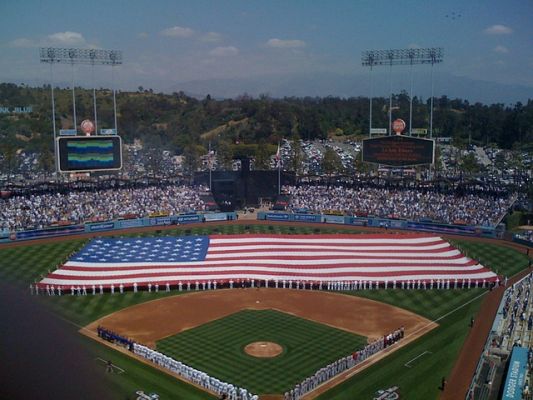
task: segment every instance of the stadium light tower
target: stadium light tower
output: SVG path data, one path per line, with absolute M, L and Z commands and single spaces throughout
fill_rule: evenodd
M 56 176 L 58 172 L 58 159 L 57 150 L 55 145 L 57 134 L 56 127 L 54 89 L 53 68 L 53 64 L 70 64 L 72 68 L 72 88 L 74 129 L 77 129 L 74 80 L 74 64 L 80 64 L 91 65 L 93 69 L 92 75 L 93 79 L 93 100 L 95 124 L 97 126 L 96 97 L 96 90 L 94 80 L 94 65 L 112 65 L 112 71 L 113 102 L 114 112 L 114 127 L 116 133 L 117 129 L 116 104 L 116 92 L 114 82 L 114 67 L 122 64 L 122 52 L 117 50 L 86 49 L 74 48 L 62 48 L 44 47 L 40 49 L 40 62 L 50 64 L 52 114 L 53 129 Z
M 395 49 L 383 50 L 370 50 L 362 52 L 362 65 L 370 67 L 370 71 L 376 66 L 389 66 L 390 72 L 389 120 L 389 135 L 391 134 L 392 116 L 391 117 L 392 105 L 392 67 L 399 65 L 410 65 L 410 89 L 409 132 L 410 136 L 412 132 L 412 115 L 413 83 L 413 65 L 420 64 L 431 64 L 431 99 L 430 122 L 430 137 L 432 137 L 433 107 L 433 65 L 443 61 L 443 48 L 439 47 L 434 48 Z M 371 110 L 370 112 L 370 120 L 372 117 Z

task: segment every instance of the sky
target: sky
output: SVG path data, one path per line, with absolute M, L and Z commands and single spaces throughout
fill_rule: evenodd
M 299 93 L 307 89 L 313 94 L 313 77 L 324 79 L 352 76 L 368 76 L 368 69 L 361 66 L 361 52 L 372 49 L 388 49 L 438 47 L 444 48 L 444 62 L 434 67 L 438 91 L 445 92 L 448 77 L 487 82 L 500 85 L 510 91 L 505 98 L 513 98 L 513 89 L 523 89 L 516 97 L 524 97 L 524 88 L 533 90 L 533 4 L 530 0 L 448 0 L 444 1 L 384 0 L 304 0 L 236 0 L 232 1 L 200 0 L 122 0 L 14 1 L 2 0 L 0 4 L 0 82 L 43 84 L 50 82 L 50 67 L 39 62 L 38 47 L 98 48 L 123 51 L 123 65 L 116 68 L 113 84 L 121 89 L 152 88 L 158 91 L 172 92 L 187 83 L 202 81 L 206 85 L 231 80 L 236 89 L 246 91 L 246 82 L 261 79 L 266 90 L 289 77 L 309 77 L 300 82 Z M 56 66 L 53 73 L 55 81 L 68 84 L 74 75 L 76 86 L 111 86 L 111 67 L 99 67 L 93 82 L 91 67 Z M 426 82 L 430 66 L 417 66 L 415 71 L 419 84 L 417 90 L 426 95 L 428 91 Z M 405 88 L 410 76 L 407 67 L 397 67 L 394 74 L 395 89 Z M 376 81 L 388 81 L 387 72 L 383 68 L 374 72 Z M 354 87 L 355 94 L 368 95 L 368 90 Z M 340 95 L 337 84 L 330 95 Z

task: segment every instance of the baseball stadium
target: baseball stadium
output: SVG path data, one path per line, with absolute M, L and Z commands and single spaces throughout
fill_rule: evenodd
M 273 97 L 192 95 L 182 87 L 167 94 L 149 89 L 119 90 L 118 76 L 146 70 L 136 61 L 123 68 L 122 50 L 106 50 L 73 31 L 34 39 L 14 39 L 9 48 L 39 50 L 39 60 L 50 76 L 44 85 L 0 83 L 0 229 L 1 373 L 0 397 L 7 399 L 264 400 L 531 400 L 533 375 L 533 102 L 489 105 L 434 95 L 434 70 L 444 61 L 444 48 L 413 45 L 399 49 L 362 51 L 360 65 L 368 91 L 351 96 Z M 203 47 L 209 58 L 195 66 L 202 75 L 220 61 L 242 55 L 236 46 L 207 47 L 227 39 L 220 33 L 176 26 L 137 34 L 139 40 L 157 41 L 154 52 L 168 40 L 187 40 Z M 311 48 L 304 40 L 270 38 L 261 46 L 262 58 L 287 51 L 295 60 Z M 425 99 L 415 94 L 413 71 L 428 73 L 431 94 Z M 484 37 L 508 37 L 515 31 L 501 24 L 483 30 Z M 510 51 L 499 43 L 493 52 L 501 57 Z M 444 17 L 455 23 L 462 15 L 455 11 Z M 111 80 L 102 78 L 99 69 L 111 71 Z M 400 78 L 409 72 L 410 90 Z

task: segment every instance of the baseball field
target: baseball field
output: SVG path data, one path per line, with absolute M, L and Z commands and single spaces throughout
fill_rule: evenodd
M 476 315 L 488 290 L 480 288 L 442 290 L 371 290 L 336 293 L 274 289 L 243 289 L 211 291 L 203 293 L 179 292 L 146 292 L 81 296 L 39 296 L 38 300 L 56 316 L 69 322 L 73 332 L 91 330 L 96 321 L 104 322 L 118 332 L 151 345 L 159 350 L 224 380 L 244 386 L 253 392 L 275 394 L 281 393 L 322 366 L 364 345 L 374 334 L 367 328 L 376 322 L 377 316 L 396 327 L 399 321 L 393 317 L 402 315 L 408 325 L 407 313 L 419 319 L 420 324 L 429 328 L 373 364 L 343 376 L 332 388 L 327 387 L 312 395 L 325 399 L 371 399 L 377 390 L 398 385 L 403 399 L 434 399 L 439 397 L 441 378 L 449 376 L 470 329 L 471 317 L 484 318 Z M 156 392 L 164 399 L 201 399 L 214 397 L 161 371 L 82 335 L 82 347 L 94 357 L 94 369 L 105 369 L 100 360 L 110 360 L 120 373 L 107 374 L 102 377 L 102 383 L 114 398 L 134 398 L 135 391 Z M 0 247 L 1 279 L 29 293 L 28 286 L 61 263 L 88 240 L 84 238 L 65 238 Z M 264 233 L 276 234 L 361 233 L 353 228 L 305 225 L 274 225 L 256 222 L 215 225 L 206 224 L 154 231 L 132 232 L 127 234 L 144 236 L 169 235 Z M 527 267 L 528 259 L 524 253 L 503 243 L 452 238 L 451 242 L 465 253 L 501 275 L 511 277 Z M 312 297 L 327 296 L 365 301 L 384 307 L 365 312 L 354 303 L 352 316 L 339 317 L 329 306 L 332 321 L 311 313 L 321 308 L 312 306 L 308 313 L 302 304 L 312 304 Z M 247 345 L 255 342 L 279 344 L 281 351 L 273 357 L 251 356 L 245 349 Z M 191 309 L 187 302 L 195 301 L 195 296 L 212 305 L 194 310 L 195 315 L 207 315 L 207 319 L 194 324 L 185 311 Z M 147 320 L 160 307 L 178 307 L 171 313 L 166 313 L 167 325 L 164 319 Z M 235 304 L 234 293 L 241 298 L 248 296 L 248 303 L 224 309 L 221 304 Z M 297 307 L 294 299 L 282 299 L 295 293 L 310 297 Z M 400 312 L 386 311 L 389 306 L 404 309 Z M 279 304 L 292 304 L 296 308 L 284 309 Z M 147 313 L 137 312 L 140 306 L 151 310 Z M 351 321 L 353 325 L 338 323 L 343 319 Z

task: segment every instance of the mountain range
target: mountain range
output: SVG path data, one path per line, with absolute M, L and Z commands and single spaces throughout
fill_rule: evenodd
M 169 87 L 166 92 L 182 91 L 197 98 L 202 98 L 209 94 L 214 98 L 233 98 L 245 94 L 255 97 L 264 94 L 274 98 L 293 97 L 325 97 L 329 96 L 338 97 L 368 97 L 370 93 L 370 74 L 338 74 L 326 72 L 309 74 L 265 75 L 252 78 L 229 78 L 198 80 L 180 82 Z M 436 73 L 434 81 L 434 95 L 438 97 L 444 94 L 450 98 L 459 98 L 466 99 L 472 103 L 479 102 L 487 104 L 497 103 L 512 104 L 519 102 L 526 103 L 528 99 L 533 99 L 533 86 L 514 85 L 470 79 L 445 73 Z M 390 77 L 386 74 L 376 74 L 373 78 L 373 96 L 381 96 L 388 97 L 390 89 Z M 429 98 L 431 94 L 431 82 L 426 73 L 422 78 L 414 74 L 413 94 L 425 98 Z M 408 74 L 392 74 L 392 88 L 394 93 L 398 93 L 402 90 L 409 92 L 410 88 L 410 79 Z

